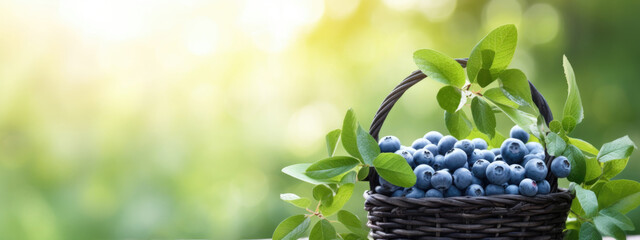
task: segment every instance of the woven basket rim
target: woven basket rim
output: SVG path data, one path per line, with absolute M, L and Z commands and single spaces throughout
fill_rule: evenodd
M 532 197 L 516 194 L 507 194 L 487 196 L 460 196 L 456 197 L 434 198 L 427 197 L 421 198 L 392 197 L 377 193 L 374 193 L 370 190 L 365 191 L 363 196 L 368 203 L 371 197 L 379 200 L 393 202 L 397 202 L 399 201 L 407 203 L 420 205 L 429 204 L 457 205 L 461 202 L 466 202 L 470 201 L 479 202 L 498 202 L 509 201 L 532 202 L 537 202 L 559 198 L 567 198 L 571 199 L 575 197 L 566 189 L 562 188 L 558 188 L 558 192 L 556 192 L 545 194 L 538 194 Z

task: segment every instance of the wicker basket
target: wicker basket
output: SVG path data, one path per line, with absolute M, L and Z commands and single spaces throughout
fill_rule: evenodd
M 424 198 L 414 199 L 400 197 L 390 197 L 380 194 L 374 193 L 375 186 L 379 185 L 377 172 L 372 167 L 368 178 L 371 190 L 365 193 L 365 208 L 368 212 L 368 225 L 371 230 L 370 235 L 375 239 L 562 239 L 565 223 L 573 197 L 567 190 L 557 188 L 557 179 L 549 172 L 546 179 L 551 184 L 551 193 L 546 195 L 537 195 L 533 198 L 520 195 L 504 195 L 477 197 Z M 370 134 L 377 140 L 380 129 L 390 110 L 407 89 L 426 77 L 419 69 L 405 79 L 386 97 L 376 114 L 370 129 Z M 533 100 L 548 124 L 553 118 L 546 100 L 529 81 Z M 549 166 L 553 158 L 546 153 L 545 163 Z M 465 68 L 468 59 L 456 59 Z

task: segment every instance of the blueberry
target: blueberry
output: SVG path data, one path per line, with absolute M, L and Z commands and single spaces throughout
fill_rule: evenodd
M 424 138 L 420 138 L 418 139 L 417 139 L 413 142 L 411 147 L 415 149 L 421 149 L 425 147 L 427 145 L 432 143 L 428 140 Z
M 484 190 L 481 185 L 476 184 L 472 184 L 467 188 L 465 193 L 467 197 L 468 196 L 484 196 L 485 194 Z
M 476 138 L 472 140 L 471 141 L 476 149 L 484 150 L 488 148 L 488 144 L 487 143 L 484 139 L 480 138 Z
M 441 138 L 438 144 L 438 151 L 440 155 L 445 155 L 449 150 L 453 149 L 453 148 L 457 141 L 457 139 L 452 136 L 448 135 Z
M 499 185 L 492 184 L 488 184 L 486 187 L 485 191 L 487 196 L 494 195 L 501 195 L 505 193 L 505 190 L 503 186 Z
M 435 170 L 440 170 L 445 168 L 445 161 L 444 156 L 440 155 L 436 155 L 434 159 L 434 162 L 432 166 Z
M 473 144 L 470 140 L 464 139 L 459 141 L 458 141 L 454 144 L 454 148 L 457 148 L 463 150 L 467 155 L 467 156 L 471 155 L 471 154 L 475 148 Z
M 429 150 L 434 156 L 439 154 L 438 150 L 437 145 L 433 144 L 429 144 L 425 146 L 424 149 Z
M 490 162 L 499 161 L 504 161 L 504 158 L 503 160 L 502 155 L 496 155 L 493 160 L 493 161 Z
M 401 187 L 394 185 L 387 181 L 381 177 L 379 177 L 379 181 L 380 185 L 379 187 L 381 187 L 389 193 L 391 193 L 401 188 Z M 378 188 L 376 186 L 376 192 L 378 192 Z
M 393 136 L 385 136 L 379 141 L 379 145 L 381 152 L 395 152 L 401 148 L 401 144 L 400 141 L 397 137 Z
M 454 170 L 464 166 L 465 163 L 467 163 L 467 157 L 466 153 L 462 150 L 457 148 L 455 148 L 446 153 L 446 154 L 444 158 L 445 167 L 453 171 Z
M 446 170 L 440 170 L 435 172 L 432 177 L 431 180 L 431 184 L 434 188 L 442 191 L 448 189 L 452 184 L 452 177 L 450 173 L 445 169 Z
M 517 194 L 519 194 L 519 186 L 517 185 L 508 185 L 505 189 L 505 194 L 519 195 Z
M 536 181 L 533 180 L 528 178 L 526 178 L 520 182 L 519 187 L 519 193 L 525 196 L 534 196 L 536 195 L 538 191 L 538 187 Z
M 413 160 L 413 154 L 406 150 L 399 150 L 395 152 L 395 153 L 405 158 L 405 159 L 409 165 L 413 168 L 417 167 L 416 166 L 415 162 Z
M 544 148 L 540 143 L 536 142 L 529 142 L 525 144 L 530 153 L 540 153 L 538 152 L 544 153 Z
M 495 155 L 492 151 L 488 150 L 481 150 L 481 153 L 485 156 L 482 158 L 488 161 L 491 162 L 495 159 Z
M 485 178 L 486 178 L 486 168 L 489 166 L 490 162 L 486 160 L 482 159 L 481 159 L 477 161 L 476 161 L 474 165 L 472 167 L 472 171 L 474 175 L 475 176 L 482 179 Z
M 484 185 L 484 184 L 483 180 L 475 176 L 473 176 L 472 179 L 472 184 Z
M 510 176 L 509 183 L 512 184 L 519 184 L 525 177 L 525 168 L 524 168 L 520 165 L 516 164 L 512 164 L 511 166 L 510 164 Z
M 443 193 L 439 190 L 435 189 L 431 189 L 426 192 L 425 197 L 438 198 L 442 198 L 444 197 Z
M 538 194 L 548 194 L 550 191 L 550 185 L 548 181 L 544 180 L 537 182 L 538 188 Z
M 485 174 L 488 181 L 493 184 L 500 185 L 508 182 L 508 181 L 510 177 L 510 167 L 505 162 L 501 161 L 495 161 L 491 163 L 490 163 L 486 170 Z
M 571 164 L 569 160 L 565 157 L 563 156 L 558 156 L 560 157 L 556 157 L 552 162 L 550 168 L 552 172 L 556 177 L 561 178 L 567 177 L 570 174 L 571 170 Z
M 538 159 L 542 160 L 545 159 L 545 154 L 543 153 L 531 153 L 524 156 L 523 160 L 520 165 L 525 166 L 526 166 L 526 163 L 532 159 Z
M 474 166 L 473 165 L 476 161 L 480 159 L 484 159 L 485 156 L 482 151 L 484 150 L 474 149 L 472 153 L 468 157 L 467 159 L 470 166 Z
M 524 156 L 528 154 L 528 150 L 522 141 L 518 139 L 512 138 L 508 138 L 510 139 L 505 140 L 501 146 L 501 155 L 505 162 L 509 164 L 520 164 L 522 161 Z
M 417 150 L 411 147 L 403 146 L 402 146 L 400 150 L 408 151 L 412 156 L 416 151 Z
M 453 197 L 462 196 L 462 191 L 456 187 L 454 186 L 453 186 L 449 188 L 444 192 L 444 197 Z
M 408 198 L 422 198 L 425 196 L 425 192 L 422 190 L 418 188 L 414 187 L 410 188 L 408 188 L 405 192 L 405 197 Z
M 433 154 L 429 150 L 423 149 L 419 149 L 421 150 L 417 150 L 413 155 L 413 161 L 414 161 L 416 165 L 422 164 L 426 164 L 431 165 L 434 163 L 435 159 Z
M 394 191 L 392 195 L 390 196 L 393 197 L 403 197 L 405 192 L 405 189 L 399 189 L 395 191 Z
M 547 166 L 546 165 L 542 160 L 538 159 L 531 159 L 525 166 L 526 177 L 536 181 L 540 181 L 544 180 L 548 172 Z
M 494 152 L 494 156 L 500 155 L 501 153 L 501 152 L 500 148 L 494 148 L 490 150 L 493 154 Z
M 417 181 L 416 182 L 415 187 L 425 190 L 429 189 L 431 185 L 431 179 L 435 171 L 431 166 L 424 164 L 420 164 L 415 168 L 414 173 L 417 177 Z
M 524 143 L 528 142 L 529 138 L 529 134 L 524 130 L 520 127 L 516 125 L 510 131 L 510 136 L 511 138 L 515 138 L 520 140 Z
M 428 140 L 432 143 L 436 145 L 438 145 L 442 137 L 443 139 L 443 135 L 440 133 L 436 131 L 431 131 L 426 134 L 425 134 L 424 138 Z
M 466 168 L 458 168 L 453 174 L 453 183 L 456 187 L 460 189 L 464 189 L 470 185 L 472 184 L 472 180 L 473 176 L 471 172 Z
M 393 193 L 396 191 L 389 188 L 385 187 L 381 185 L 375 187 L 375 192 L 381 194 L 385 195 L 389 195 Z

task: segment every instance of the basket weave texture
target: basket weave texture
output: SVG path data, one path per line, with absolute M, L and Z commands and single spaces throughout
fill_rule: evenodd
M 557 188 L 557 179 L 549 172 L 546 179 L 551 184 L 551 193 L 532 197 L 517 195 L 501 195 L 477 197 L 422 198 L 416 199 L 384 196 L 373 191 L 379 184 L 376 169 L 371 167 L 368 178 L 371 190 L 365 193 L 365 208 L 368 212 L 368 226 L 371 230 L 369 235 L 374 239 L 559 239 L 563 239 L 563 231 L 573 197 L 567 190 Z M 377 140 L 379 132 L 389 112 L 405 91 L 426 77 L 419 69 L 406 78 L 386 97 L 374 117 L 369 133 Z M 548 125 L 553 119 L 549 106 L 544 98 L 529 81 L 533 101 Z M 546 154 L 545 161 L 549 167 L 553 157 Z M 456 59 L 462 66 L 466 67 L 467 59 Z

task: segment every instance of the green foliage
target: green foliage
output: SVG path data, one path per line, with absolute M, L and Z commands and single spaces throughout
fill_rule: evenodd
M 575 75 L 573 69 L 566 56 L 563 56 L 563 62 L 564 70 L 568 85 L 568 94 L 567 99 L 565 103 L 563 112 L 565 117 L 571 116 L 574 119 L 576 124 L 580 123 L 584 117 L 583 108 L 580 95 L 576 81 Z M 575 124 L 569 127 L 572 129 L 575 127 Z
M 329 158 L 330 157 L 331 157 L 335 154 L 335 150 L 336 150 L 339 138 L 341 133 L 341 129 L 337 129 L 328 133 L 325 138 L 326 140 L 326 145 Z
M 580 229 L 579 235 L 579 239 L 586 240 L 598 240 L 602 239 L 601 235 L 595 227 L 591 222 L 585 222 Z
M 288 202 L 295 206 L 302 208 L 306 208 L 310 206 L 311 200 L 307 198 L 302 198 L 295 194 L 291 193 L 287 193 L 283 194 L 280 194 L 280 197 L 283 201 Z M 318 185 L 321 186 L 323 185 Z
M 479 71 L 482 69 L 488 70 L 490 77 L 478 82 L 481 87 L 485 87 L 498 77 L 501 72 L 508 66 L 512 59 L 514 54 L 517 42 L 517 31 L 514 25 L 508 24 L 497 28 L 491 32 L 476 45 L 471 52 L 467 66 L 467 74 L 471 82 L 475 82 Z
M 462 102 L 466 101 L 466 97 L 462 93 L 460 89 L 453 86 L 443 86 L 437 94 L 437 99 L 439 104 L 441 108 L 449 112 L 456 112 L 460 107 Z
M 445 123 L 447 128 L 451 135 L 459 139 L 460 139 L 466 136 L 471 132 L 472 126 L 471 122 L 469 120 L 464 111 L 453 112 L 445 111 Z
M 378 146 L 378 144 L 372 136 L 367 132 L 358 124 L 357 133 L 357 142 L 358 150 L 360 153 L 365 164 L 372 165 L 373 161 L 380 153 L 380 149 Z
M 528 81 L 525 75 L 521 70 L 517 69 L 509 69 L 502 72 L 499 77 L 500 81 L 501 89 L 505 95 L 511 100 L 516 103 L 523 106 L 528 105 L 533 106 L 532 98 Z
M 302 237 L 309 227 L 310 223 L 310 218 L 304 215 L 296 215 L 288 218 L 281 222 L 276 228 L 271 239 L 276 240 L 296 240 L 301 237 Z
M 322 205 L 331 205 L 333 201 L 333 191 L 328 187 L 324 185 L 316 185 L 313 189 L 313 198 L 318 201 L 320 201 Z
M 360 164 L 358 159 L 348 156 L 335 156 L 333 157 L 327 158 L 314 163 L 307 168 L 305 174 L 310 177 L 314 179 L 329 179 L 338 176 L 351 170 Z
M 520 106 L 519 105 L 508 98 L 500 88 L 493 88 L 486 90 L 484 93 L 484 97 L 488 99 L 492 102 L 496 104 L 504 105 L 508 107 L 514 108 L 518 108 Z
M 353 109 L 349 109 L 346 114 L 343 121 L 341 136 L 342 144 L 345 150 L 352 156 L 358 159 L 362 159 L 362 158 L 358 150 L 356 132 L 358 123 Z
M 464 69 L 453 59 L 439 52 L 428 49 L 422 49 L 414 52 L 414 60 L 419 69 L 426 75 L 432 79 L 445 84 L 460 87 L 464 86 L 465 80 Z
M 337 234 L 335 229 L 331 223 L 325 219 L 322 219 L 316 223 L 312 229 L 309 236 L 309 240 L 320 240 L 335 239 L 337 238 Z
M 483 133 L 487 135 L 492 139 L 495 133 L 496 122 L 495 115 L 492 110 L 488 103 L 480 98 L 476 97 L 477 98 L 473 98 L 471 105 L 472 115 L 478 129 Z
M 576 195 L 577 198 L 580 204 L 586 215 L 584 216 L 588 217 L 592 217 L 596 215 L 598 211 L 598 201 L 594 192 L 584 189 L 580 186 L 579 185 L 575 187 Z
M 607 162 L 612 160 L 616 160 L 628 158 L 636 147 L 636 146 L 627 135 L 623 137 L 608 143 L 604 144 L 600 150 L 598 154 L 597 159 L 601 162 Z
M 381 177 L 393 184 L 397 186 L 406 187 L 410 187 L 414 185 L 417 179 L 413 171 L 409 165 L 403 157 L 397 154 L 393 153 L 381 153 L 374 161 L 374 166 L 378 172 Z
M 553 156 L 560 156 L 564 153 L 567 146 L 565 142 L 560 136 L 553 132 L 549 132 L 551 133 L 548 133 L 546 139 L 545 138 L 548 153 Z

